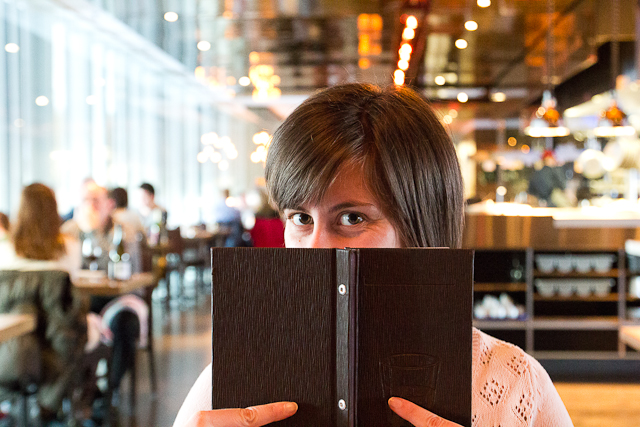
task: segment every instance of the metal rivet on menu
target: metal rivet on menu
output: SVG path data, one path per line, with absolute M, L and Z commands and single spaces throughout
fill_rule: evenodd
M 346 286 L 344 284 L 340 284 L 338 288 L 338 291 L 340 295 L 345 295 L 346 293 Z
M 339 409 L 341 410 L 345 410 L 346 408 L 346 404 L 345 400 L 341 399 L 340 399 L 338 403 Z

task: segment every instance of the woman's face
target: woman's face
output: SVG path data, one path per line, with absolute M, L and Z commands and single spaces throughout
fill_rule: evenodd
M 316 205 L 306 205 L 284 210 L 286 222 L 285 227 L 285 247 L 290 248 L 397 248 L 401 247 L 399 238 L 393 226 L 383 213 L 379 204 L 366 187 L 363 172 L 358 168 L 346 167 L 341 170 L 321 201 Z

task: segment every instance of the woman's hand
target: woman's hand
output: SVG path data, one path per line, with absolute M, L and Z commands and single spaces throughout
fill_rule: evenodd
M 184 427 L 258 427 L 290 417 L 297 411 L 298 407 L 296 403 L 292 402 L 278 402 L 264 405 L 250 407 L 243 409 L 226 409 L 207 411 L 201 411 L 194 414 L 185 425 Z
M 401 398 L 393 397 L 389 399 L 388 404 L 393 411 L 401 417 L 417 427 L 461 427 L 457 424 L 446 420 L 418 406 L 411 402 Z

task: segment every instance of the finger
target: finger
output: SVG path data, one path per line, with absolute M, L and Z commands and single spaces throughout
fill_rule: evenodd
M 407 400 L 395 397 L 389 399 L 388 404 L 393 411 L 401 417 L 417 427 L 461 427 L 457 424 L 446 420 Z
M 250 407 L 242 409 L 225 409 L 209 411 L 201 411 L 194 415 L 195 419 L 187 424 L 188 426 L 199 427 L 258 427 L 290 417 L 297 411 L 298 407 L 296 403 L 292 402 L 278 402 L 263 405 Z

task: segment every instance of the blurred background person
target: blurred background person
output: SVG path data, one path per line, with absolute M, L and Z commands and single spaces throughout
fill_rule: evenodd
M 277 211 L 269 204 L 268 197 L 264 190 L 259 190 L 260 200 L 260 204 L 255 213 L 255 223 L 250 232 L 254 247 L 284 247 L 284 224 Z
M 37 315 L 37 329 L 31 333 L 0 345 L 0 400 L 16 388 L 6 386 L 13 382 L 17 383 L 29 377 L 38 384 L 37 399 L 42 420 L 46 422 L 54 420 L 61 407 L 63 398 L 69 394 L 80 366 L 87 337 L 86 320 L 87 304 L 75 291 L 67 274 L 60 275 L 59 271 L 71 272 L 79 267 L 79 254 L 73 241 L 60 233 L 60 219 L 54 192 L 45 185 L 37 183 L 28 186 L 23 189 L 18 215 L 11 234 L 11 247 L 14 256 L 0 258 L 0 313 L 17 312 Z M 21 272 L 43 271 L 38 281 L 27 278 L 15 280 Z
M 237 207 L 233 206 L 233 202 L 228 189 L 223 189 L 221 195 L 221 196 L 217 201 L 214 207 L 214 221 L 221 226 L 228 226 L 241 221 L 241 212 Z
M 112 189 L 109 193 L 109 197 L 115 205 L 115 209 L 112 214 L 114 222 L 122 225 L 124 234 L 137 239 L 137 235 L 145 235 L 145 229 L 138 214 L 128 208 L 128 194 L 126 189 L 119 187 Z
M 103 316 L 103 323 L 111 332 L 113 344 L 110 380 L 113 390 L 117 393 L 124 374 L 133 366 L 138 338 L 146 335 L 148 311 L 147 305 L 141 298 L 131 295 L 120 297 L 91 297 L 90 310 Z M 106 189 L 94 183 L 88 189 L 82 203 L 76 211 L 73 219 L 63 224 L 63 231 L 81 242 L 83 263 L 85 269 L 95 263 L 98 270 L 108 270 L 109 253 L 113 246 L 115 227 L 120 226 L 124 232 L 125 226 L 116 222 L 113 215 L 116 209 L 116 204 Z M 123 237 L 126 250 L 130 253 L 135 252 L 136 239 L 134 235 L 124 233 Z
M 53 191 L 48 187 L 39 183 L 34 183 L 23 189 L 18 213 L 10 234 L 9 243 L 12 255 L 9 259 L 0 259 L 0 268 L 5 270 L 14 268 L 19 269 L 24 265 L 28 266 L 38 265 L 66 271 L 72 273 L 80 268 L 80 247 L 72 237 L 62 234 L 60 229 L 61 219 L 57 211 L 57 203 Z
M 240 210 L 234 204 L 235 200 L 231 197 L 229 189 L 224 189 L 221 194 L 221 198 L 218 199 L 214 207 L 214 221 L 219 227 L 227 232 L 227 237 L 224 244 L 225 247 L 239 247 L 252 246 L 250 239 L 250 235 L 245 235 L 245 229 L 242 222 L 242 216 Z
M 167 222 L 167 210 L 155 203 L 155 189 L 150 183 L 142 183 L 139 188 L 139 196 L 138 211 L 141 217 L 143 225 L 149 238 L 149 242 L 152 246 L 158 244 L 161 237 L 165 233 Z
M 565 193 L 567 186 L 567 179 L 565 171 L 557 162 L 552 151 L 546 149 L 541 158 L 542 166 L 531 175 L 528 188 L 528 193 L 536 197 L 540 206 L 557 207 L 568 207 L 573 205 Z
M 108 255 L 112 244 L 114 224 L 112 214 L 115 209 L 115 202 L 108 197 L 108 191 L 94 182 L 88 185 L 84 194 L 80 205 L 74 209 L 74 215 L 72 219 L 65 222 L 62 226 L 62 232 L 77 240 L 82 245 L 83 268 L 89 268 L 89 263 L 95 262 L 98 270 L 107 270 L 109 260 Z M 126 240 L 131 236 L 125 236 Z

